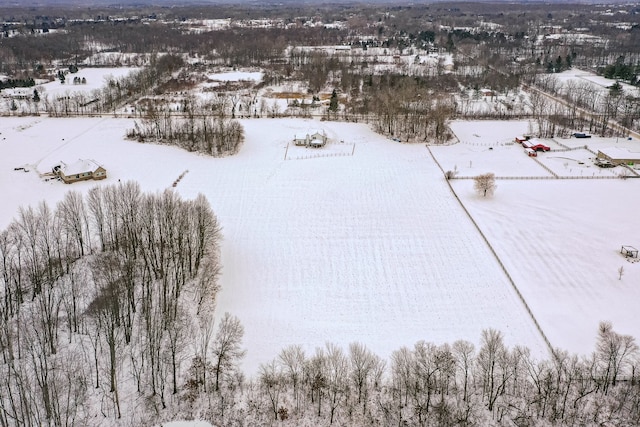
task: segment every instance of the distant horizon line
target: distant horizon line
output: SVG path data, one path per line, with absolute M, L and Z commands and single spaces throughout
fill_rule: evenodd
M 311 5 L 323 4 L 328 5 L 362 4 L 367 5 L 405 5 L 414 6 L 447 3 L 481 3 L 494 4 L 499 3 L 522 4 L 589 4 L 605 4 L 610 5 L 621 4 L 628 4 L 628 2 L 617 0 L 432 0 L 426 1 L 404 0 L 284 0 L 270 0 L 266 1 L 256 0 L 189 0 L 185 1 L 167 0 L 139 0 L 106 2 L 98 0 L 16 0 L 8 1 L 0 0 L 0 7 L 11 7 L 20 8 L 52 6 L 93 7 L 97 6 L 108 7 L 125 7 L 130 8 L 156 6 L 167 7 L 202 6 L 219 4 L 245 6 L 254 6 Z

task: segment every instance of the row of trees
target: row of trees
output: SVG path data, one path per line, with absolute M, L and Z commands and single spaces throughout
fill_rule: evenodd
M 284 348 L 276 358 L 262 365 L 256 378 L 243 384 L 236 376 L 214 386 L 210 378 L 210 390 L 217 399 L 202 394 L 178 416 L 204 418 L 221 425 L 243 424 L 326 425 L 484 426 L 499 425 L 636 425 L 640 420 L 640 393 L 636 370 L 639 365 L 638 350 L 633 337 L 617 334 L 607 322 L 600 325 L 596 350 L 590 357 L 579 357 L 557 349 L 549 360 L 537 361 L 525 347 L 507 348 L 499 331 L 489 329 L 482 332 L 479 348 L 467 341 L 438 345 L 424 341 L 394 351 L 389 360 L 384 360 L 359 343 L 352 343 L 346 350 L 330 342 L 309 355 L 298 345 Z
M 584 129 L 604 135 L 615 134 L 621 132 L 620 126 L 630 129 L 636 129 L 640 123 L 640 93 L 627 92 L 619 85 L 614 85 L 608 90 L 594 90 L 593 83 L 572 80 L 562 83 L 552 75 L 537 75 L 532 84 L 552 97 L 547 96 L 534 88 L 531 92 L 530 101 L 532 113 L 539 123 L 541 129 L 546 129 L 540 136 L 562 135 L 566 136 L 574 129 Z
M 578 357 L 557 349 L 548 360 L 537 361 L 524 346 L 508 349 L 499 331 L 484 330 L 478 348 L 466 341 L 438 345 L 424 341 L 397 350 L 385 361 L 358 342 L 345 349 L 330 343 L 309 355 L 299 346 L 286 347 L 274 360 L 262 364 L 256 377 L 247 379 L 238 366 L 245 353 L 242 347 L 243 327 L 238 319 L 227 313 L 214 326 L 212 312 L 217 288 L 219 225 L 203 195 L 186 202 L 171 191 L 144 195 L 133 182 L 92 188 L 85 197 L 70 191 L 53 211 L 45 204 L 21 210 L 18 218 L 0 234 L 0 420 L 0 425 L 87 425 L 103 418 L 121 419 L 123 425 L 148 425 L 179 417 L 205 418 L 221 425 L 289 423 L 293 425 L 307 424 L 480 426 L 505 424 L 630 425 L 640 424 L 640 387 L 637 381 L 638 348 L 633 337 L 616 333 L 608 323 L 601 323 L 595 352 L 590 357 Z
M 195 151 L 215 156 L 220 156 L 228 154 L 235 154 L 244 140 L 244 129 L 238 121 L 225 117 L 225 113 L 212 115 L 205 105 L 192 100 L 184 102 L 182 111 L 175 113 L 169 110 L 168 106 L 161 110 L 157 109 L 153 104 L 148 104 L 142 119 L 136 122 L 134 128 L 127 131 L 127 137 L 142 142 L 149 141 L 177 146 L 190 151 Z
M 204 196 L 186 202 L 170 190 L 157 194 L 143 194 L 138 185 L 130 183 L 92 188 L 85 197 L 72 191 L 52 210 L 43 202 L 36 208 L 21 209 L 18 218 L 0 233 L 0 378 L 0 425 L 89 425 L 98 414 L 115 418 L 136 412 L 128 397 L 121 398 L 122 383 L 128 395 L 133 392 L 156 410 L 167 407 L 167 395 L 178 393 L 186 367 L 182 362 L 189 353 L 190 337 L 211 328 L 219 267 L 219 225 Z M 196 349 L 203 358 L 213 358 L 212 347 L 215 341 L 210 337 Z M 226 373 L 227 364 L 217 370 Z

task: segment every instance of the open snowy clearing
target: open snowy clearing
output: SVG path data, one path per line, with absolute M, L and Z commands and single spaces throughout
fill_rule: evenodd
M 176 189 L 188 199 L 201 192 L 207 196 L 223 227 L 222 259 L 223 271 L 217 313 L 228 311 L 239 317 L 245 327 L 246 367 L 250 375 L 287 345 L 301 343 L 309 353 L 329 340 L 343 346 L 358 340 L 383 357 L 402 346 L 410 346 L 422 339 L 438 343 L 464 339 L 478 343 L 482 329 L 495 328 L 503 331 L 507 345 L 528 345 L 538 357 L 547 357 L 545 344 L 501 268 L 447 187 L 424 145 L 395 144 L 362 125 L 295 119 L 242 121 L 248 138 L 238 155 L 217 160 L 169 147 L 144 145 L 124 140 L 125 130 L 133 126 L 133 120 L 105 118 L 79 119 L 29 118 L 3 119 L 0 128 L 0 181 L 5 199 L 0 214 L 0 227 L 6 227 L 20 205 L 34 205 L 43 198 L 54 205 L 69 190 L 85 192 L 93 186 L 128 180 L 138 181 L 146 192 L 169 189 L 178 176 L 185 174 Z M 310 129 L 325 130 L 336 146 L 352 146 L 353 155 L 285 160 L 285 150 L 295 135 L 302 135 Z M 46 172 L 60 160 L 70 162 L 79 158 L 92 158 L 107 168 L 108 178 L 100 183 L 85 182 L 69 185 L 41 179 L 35 171 Z M 30 173 L 12 170 L 16 167 L 26 167 Z M 323 149 L 303 149 L 313 153 Z
M 460 143 L 448 146 L 432 146 L 431 149 L 445 171 L 457 169 L 458 177 L 471 177 L 491 171 L 498 177 L 531 177 L 552 178 L 554 174 L 560 177 L 579 177 L 614 178 L 631 173 L 624 167 L 600 168 L 593 163 L 598 150 L 615 147 L 631 151 L 640 151 L 640 145 L 637 140 L 624 138 L 607 138 L 595 137 L 582 139 L 574 138 L 536 139 L 552 150 L 547 152 L 538 152 L 535 158 L 529 157 L 520 143 L 515 143 L 515 138 L 530 133 L 532 126 L 528 121 L 463 121 L 451 123 L 451 127 Z
M 624 91 L 627 95 L 638 96 L 640 92 L 638 88 L 632 85 L 613 79 L 609 79 L 591 72 L 573 68 L 553 75 L 553 77 L 557 78 L 565 89 L 567 85 L 570 81 L 574 85 L 586 84 L 594 91 L 605 93 L 609 90 L 609 87 L 618 81 Z
M 81 94 L 85 96 L 90 96 L 93 91 L 103 88 L 111 78 L 117 80 L 128 75 L 139 68 L 132 67 L 107 67 L 105 68 L 80 68 L 77 73 L 68 73 L 65 77 L 65 83 L 61 83 L 58 79 L 49 82 L 38 84 L 34 87 L 20 88 L 11 88 L 5 89 L 0 92 L 0 97 L 5 98 L 4 102 L 0 102 L 0 111 L 9 111 L 10 105 L 9 100 L 14 98 L 19 111 L 29 111 L 30 109 L 25 104 L 30 104 L 35 90 L 39 91 L 39 96 L 43 99 L 47 98 L 53 100 L 63 97 L 72 97 Z M 73 84 L 73 80 L 77 77 L 81 80 L 84 78 L 86 83 Z
M 640 297 L 640 264 L 623 256 L 620 251 L 622 245 L 640 246 L 640 232 L 637 226 L 636 214 L 640 208 L 640 200 L 635 196 L 640 189 L 640 179 L 582 179 L 562 180 L 546 179 L 542 180 L 498 180 L 496 194 L 491 198 L 480 197 L 473 189 L 473 180 L 451 180 L 453 187 L 498 254 L 552 345 L 583 354 L 593 351 L 599 321 L 611 321 L 616 331 L 636 337 L 640 336 L 640 325 L 637 320 L 637 302 Z M 580 146 L 586 143 L 592 151 L 617 144 L 625 148 L 639 151 L 638 141 L 612 138 L 578 139 L 559 140 L 567 146 Z M 469 122 L 451 127 L 463 136 L 468 128 L 485 129 L 478 142 L 492 143 L 497 129 L 488 122 Z M 477 161 L 476 172 L 493 172 L 498 176 L 506 175 L 501 168 L 512 153 L 495 149 L 491 156 L 502 157 L 503 161 Z M 465 150 L 463 143 L 456 146 L 431 148 L 444 168 L 457 159 L 456 152 Z M 581 156 L 594 156 L 588 150 L 577 150 L 564 153 L 585 160 L 583 176 L 588 177 L 600 170 Z M 539 154 L 542 159 L 552 160 L 553 152 Z M 566 166 L 557 164 L 555 170 L 559 173 Z M 605 170 L 602 174 L 623 168 L 617 167 Z M 623 275 L 619 274 L 619 267 L 623 267 Z

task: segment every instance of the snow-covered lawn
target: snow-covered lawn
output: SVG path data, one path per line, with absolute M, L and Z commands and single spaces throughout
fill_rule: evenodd
M 513 278 L 552 345 L 585 355 L 593 350 L 599 321 L 611 321 L 617 332 L 640 337 L 640 326 L 637 315 L 637 304 L 640 299 L 640 264 L 628 260 L 620 253 L 621 245 L 630 245 L 640 249 L 640 232 L 637 221 L 640 202 L 636 196 L 640 190 L 640 179 L 614 180 L 537 180 L 499 181 L 495 196 L 490 199 L 479 197 L 473 190 L 473 180 L 452 180 L 455 190 L 491 243 Z M 625 270 L 620 281 L 618 270 L 621 266 Z
M 78 72 L 73 74 L 69 73 L 65 75 L 65 83 L 61 83 L 59 79 L 44 83 L 37 84 L 33 87 L 23 88 L 11 88 L 5 89 L 0 92 L 0 111 L 8 112 L 11 105 L 11 100 L 15 98 L 15 102 L 19 112 L 26 111 L 24 112 L 34 111 L 33 107 L 29 108 L 35 90 L 37 90 L 41 99 L 48 99 L 51 101 L 64 97 L 73 97 L 81 94 L 88 98 L 96 90 L 104 87 L 110 79 L 119 79 L 138 69 L 134 67 L 118 67 L 116 68 L 80 68 Z M 74 84 L 73 81 L 75 77 L 79 78 L 81 82 L 84 77 L 86 84 L 79 83 Z
M 137 70 L 137 68 L 125 67 L 119 67 L 117 68 L 80 68 L 78 72 L 73 74 L 70 73 L 66 75 L 65 83 L 63 84 L 57 79 L 48 83 L 36 86 L 39 91 L 41 91 L 41 96 L 48 95 L 54 99 L 61 96 L 66 96 L 71 93 L 81 92 L 87 94 L 106 85 L 109 79 L 119 79 Z M 81 81 L 84 77 L 86 80 L 86 84 L 73 84 L 74 77 L 78 77 Z
M 633 151 L 640 151 L 639 141 L 622 138 L 605 138 L 595 137 L 582 139 L 574 138 L 539 139 L 537 140 L 551 148 L 550 152 L 538 152 L 535 159 L 528 156 L 521 144 L 514 142 L 515 138 L 531 132 L 531 126 L 528 121 L 463 121 L 451 123 L 451 128 L 460 142 L 449 146 L 432 146 L 431 149 L 445 171 L 458 170 L 458 177 L 471 177 L 483 173 L 492 172 L 499 177 L 552 177 L 552 172 L 561 177 L 617 177 L 626 171 L 624 167 L 600 168 L 593 163 L 598 150 L 615 147 Z
M 288 344 L 302 344 L 309 353 L 329 340 L 343 346 L 358 340 L 384 358 L 402 346 L 410 346 L 422 339 L 438 343 L 464 339 L 478 343 L 481 329 L 496 328 L 504 332 L 507 345 L 528 345 L 538 357 L 546 357 L 546 346 L 500 267 L 450 191 L 424 146 L 393 143 L 362 125 L 295 119 L 242 121 L 248 139 L 237 156 L 215 159 L 168 147 L 138 144 L 122 138 L 133 120 L 108 118 L 78 119 L 10 118 L 0 121 L 0 181 L 3 191 L 3 207 L 0 211 L 0 227 L 6 227 L 20 205 L 33 205 L 43 198 L 54 205 L 69 189 L 84 192 L 93 186 L 128 180 L 137 180 L 146 192 L 166 189 L 187 170 L 176 190 L 189 199 L 199 193 L 206 194 L 223 227 L 221 291 L 217 313 L 228 311 L 239 317 L 245 328 L 245 344 L 248 352 L 244 365 L 249 375 L 256 372 L 259 364 L 269 360 Z M 318 128 L 326 129 L 329 136 L 356 146 L 352 155 L 285 160 L 284 153 L 293 137 Z M 85 182 L 69 185 L 40 179 L 35 171 L 46 172 L 60 160 L 71 162 L 79 158 L 91 158 L 105 166 L 109 177 L 101 183 Z M 26 166 L 31 172 L 13 171 L 15 166 Z
M 588 84 L 594 91 L 603 92 L 608 91 L 610 86 L 616 83 L 617 79 L 608 79 L 592 72 L 573 68 L 553 75 L 560 82 L 562 86 L 566 88 L 567 83 L 571 81 L 573 85 L 580 84 Z M 636 96 L 640 93 L 639 89 L 636 87 L 623 82 L 619 82 L 626 94 Z
M 637 225 L 637 213 L 640 209 L 640 200 L 635 196 L 640 189 L 640 179 L 618 179 L 596 180 L 590 179 L 548 180 L 498 180 L 496 194 L 491 198 L 481 197 L 473 190 L 473 180 L 451 180 L 453 187 L 500 257 L 552 345 L 583 354 L 592 352 L 599 321 L 611 321 L 617 332 L 640 337 L 636 306 L 640 296 L 640 265 L 619 253 L 622 245 L 640 246 L 640 230 Z M 584 176 L 618 174 L 623 168 L 599 169 L 592 164 L 593 154 L 585 149 L 568 151 L 540 153 L 538 159 L 560 176 Z M 452 125 L 462 142 L 468 138 L 468 129 L 478 129 L 477 146 L 490 145 L 505 132 L 518 132 L 517 122 L 500 126 L 490 122 L 469 122 Z M 473 161 L 476 173 L 493 172 L 498 176 L 508 176 L 512 169 L 504 170 L 506 160 L 511 158 L 506 146 L 496 145 L 489 157 L 476 156 Z M 588 145 L 592 152 L 604 147 L 618 146 L 640 152 L 639 141 L 610 138 L 572 139 L 557 139 L 562 145 L 573 147 Z M 469 149 L 463 143 L 448 147 L 432 147 L 433 152 L 445 169 Z M 528 172 L 523 165 L 523 176 Z M 620 277 L 619 267 L 624 271 Z
M 225 72 L 209 74 L 207 75 L 208 79 L 216 81 L 224 82 L 237 81 L 249 81 L 260 82 L 263 78 L 265 72 L 258 71 L 254 72 L 244 71 L 231 71 L 229 72 Z

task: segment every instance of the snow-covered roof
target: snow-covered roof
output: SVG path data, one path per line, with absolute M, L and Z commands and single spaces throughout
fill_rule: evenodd
M 101 166 L 93 160 L 89 159 L 79 159 L 73 163 L 68 165 L 61 161 L 62 165 L 61 170 L 66 176 L 80 174 L 88 172 L 94 172 Z
M 611 159 L 639 160 L 640 162 L 640 152 L 634 152 L 627 149 L 616 147 L 608 147 L 598 150 Z

